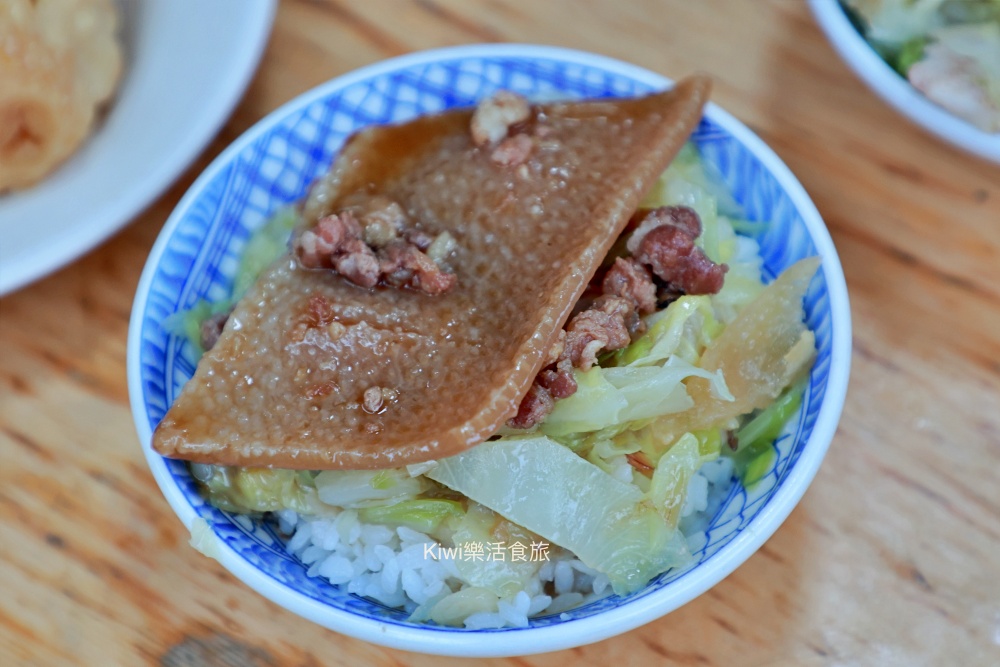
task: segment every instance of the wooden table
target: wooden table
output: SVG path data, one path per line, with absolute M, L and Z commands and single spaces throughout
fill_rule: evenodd
M 119 234 L 69 267 L 0 301 L 0 665 L 451 665 L 463 662 L 384 649 L 326 631 L 268 602 L 187 545 L 188 535 L 162 497 L 146 467 L 129 411 L 125 372 L 127 325 L 134 292 L 147 253 L 170 212 L 190 183 L 216 154 L 267 112 L 322 81 L 389 56 L 438 46 L 489 41 L 548 43 L 605 53 L 675 77 L 701 69 L 716 77 L 715 100 L 755 129 L 792 168 L 815 200 L 840 251 L 851 292 L 855 334 L 852 382 L 840 429 L 817 478 L 797 509 L 762 549 L 725 581 L 676 612 L 633 632 L 582 649 L 486 664 L 557 665 L 998 665 L 1000 657 L 1000 167 L 963 154 L 909 124 L 867 90 L 834 54 L 800 0 L 519 1 L 515 0 L 283 0 L 262 66 L 238 108 L 215 141 L 170 190 Z

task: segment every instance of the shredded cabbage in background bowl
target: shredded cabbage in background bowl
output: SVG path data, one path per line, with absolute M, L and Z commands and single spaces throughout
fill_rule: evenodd
M 885 61 L 932 101 L 987 132 L 1000 132 L 1000 0 L 840 0 L 858 30 Z

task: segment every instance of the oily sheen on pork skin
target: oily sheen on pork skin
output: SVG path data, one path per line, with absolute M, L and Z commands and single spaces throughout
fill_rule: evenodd
M 533 105 L 529 118 L 508 129 L 505 137 L 472 140 L 472 110 L 458 110 L 361 131 L 347 142 L 326 178 L 315 186 L 304 208 L 309 226 L 360 196 L 385 197 L 397 203 L 431 237 L 448 231 L 455 244 L 447 263 L 457 278 L 454 287 L 441 294 L 384 285 L 361 287 L 332 270 L 303 268 L 291 253 L 267 269 L 234 309 L 217 343 L 209 350 L 154 434 L 154 449 L 166 456 L 213 464 L 310 469 L 367 469 L 393 467 L 454 455 L 485 440 L 514 415 L 584 288 L 650 186 L 669 163 L 698 122 L 711 85 L 705 77 L 691 77 L 669 91 L 638 98 Z

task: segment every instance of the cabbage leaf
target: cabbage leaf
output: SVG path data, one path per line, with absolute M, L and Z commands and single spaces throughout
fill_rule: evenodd
M 456 456 L 441 460 L 427 475 L 438 482 L 493 510 L 505 518 L 574 553 L 587 565 L 607 575 L 616 593 L 627 594 L 643 586 L 655 575 L 689 560 L 685 541 L 678 531 L 668 525 L 650 499 L 633 485 L 616 479 L 563 446 L 544 436 L 508 438 L 484 443 Z

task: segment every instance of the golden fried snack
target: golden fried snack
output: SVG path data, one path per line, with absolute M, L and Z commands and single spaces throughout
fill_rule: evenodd
M 0 191 L 30 186 L 50 172 L 78 148 L 91 129 L 97 110 L 113 93 L 121 73 L 122 61 L 121 49 L 116 36 L 118 17 L 112 0 L 0 0 Z
M 394 467 L 454 455 L 483 441 L 511 418 L 558 340 L 560 331 L 589 281 L 646 192 L 686 140 L 699 119 L 711 84 L 703 77 L 691 77 L 671 91 L 640 98 L 548 104 L 519 110 L 507 98 L 489 106 L 422 117 L 401 125 L 372 127 L 352 137 L 340 153 L 329 176 L 314 188 L 304 212 L 311 224 L 295 245 L 304 252 L 283 258 L 266 270 L 229 317 L 219 340 L 202 358 L 194 375 L 154 433 L 153 446 L 162 455 L 215 464 L 317 469 Z M 359 200 L 403 211 L 433 238 L 448 232 L 456 245 L 448 261 L 456 280 L 439 285 L 436 274 L 413 287 L 363 286 L 364 253 L 344 254 L 336 272 L 306 268 L 317 250 L 344 219 Z

